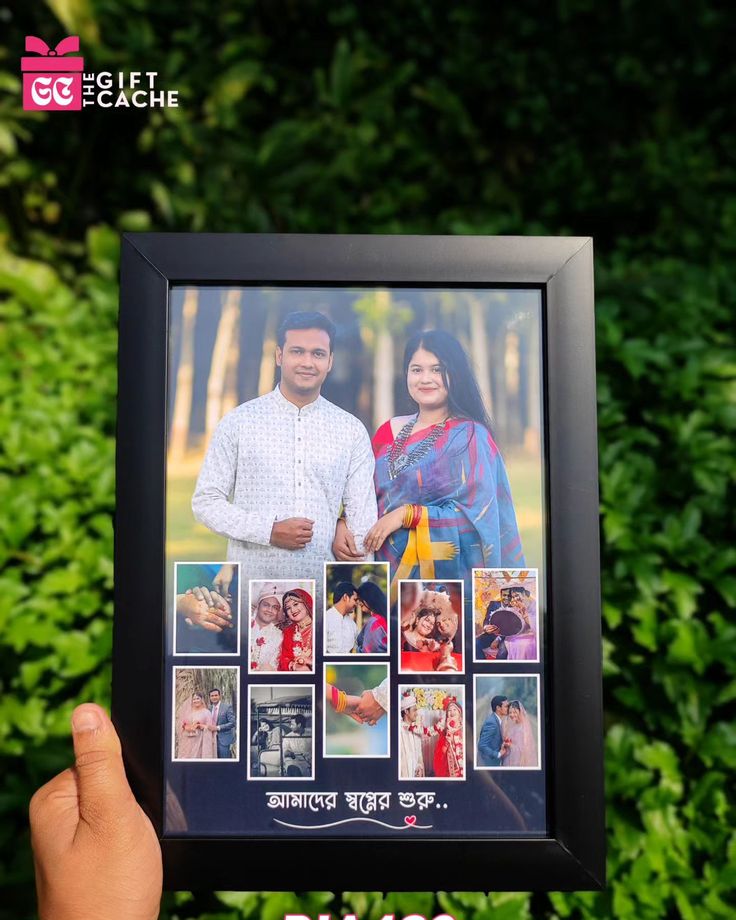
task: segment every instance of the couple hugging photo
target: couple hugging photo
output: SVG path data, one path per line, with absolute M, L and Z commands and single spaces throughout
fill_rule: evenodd
M 516 675 L 503 678 L 487 675 L 475 677 L 476 711 L 476 769 L 514 768 L 519 769 L 540 769 L 539 718 L 539 679 L 537 675 Z
M 402 395 L 413 408 L 408 414 L 388 418 L 378 425 L 372 440 L 361 420 L 320 395 L 335 360 L 336 325 L 320 312 L 291 312 L 284 318 L 276 332 L 275 362 L 280 375 L 276 388 L 229 411 L 218 423 L 208 444 L 190 505 L 197 521 L 228 540 L 227 559 L 241 564 L 241 587 L 250 578 L 314 580 L 322 594 L 323 562 L 333 560 L 350 563 L 379 560 L 390 564 L 390 603 L 396 604 L 399 579 L 462 580 L 469 594 L 472 567 L 523 564 L 524 559 L 506 469 L 491 432 L 489 416 L 467 354 L 454 336 L 440 329 L 411 333 L 404 350 Z M 391 366 L 383 373 L 394 379 Z M 346 648 L 349 637 L 340 640 Z
M 432 582 L 402 581 L 399 586 L 400 594 L 401 650 L 400 672 L 463 672 L 463 585 L 461 581 L 440 583 Z

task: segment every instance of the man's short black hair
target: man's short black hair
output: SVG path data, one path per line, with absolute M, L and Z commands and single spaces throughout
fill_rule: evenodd
M 501 695 L 497 695 L 492 698 L 491 703 L 491 709 L 494 714 L 496 709 L 509 699 L 508 697 Z
M 213 688 L 209 690 L 209 694 L 216 692 L 221 694 L 221 692 L 219 688 Z
M 330 353 L 334 350 L 334 342 L 336 334 L 335 324 L 327 317 L 317 311 L 296 311 L 288 313 L 280 325 L 277 332 L 277 341 L 279 348 L 283 348 L 288 330 L 320 329 L 326 332 L 329 338 Z
M 306 719 L 304 715 L 300 713 L 297 713 L 290 718 L 298 724 L 300 728 L 304 729 L 306 725 Z
M 337 585 L 333 592 L 333 604 L 337 604 L 345 595 L 352 597 L 356 590 L 353 584 L 349 582 L 342 582 L 337 584 Z

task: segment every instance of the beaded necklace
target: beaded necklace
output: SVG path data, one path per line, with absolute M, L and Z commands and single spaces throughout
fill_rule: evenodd
M 427 454 L 434 444 L 445 431 L 448 423 L 448 419 L 434 426 L 426 437 L 410 452 L 404 453 L 406 443 L 418 418 L 417 414 L 404 425 L 395 439 L 389 452 L 388 467 L 390 479 L 393 480 L 409 466 L 420 462 Z

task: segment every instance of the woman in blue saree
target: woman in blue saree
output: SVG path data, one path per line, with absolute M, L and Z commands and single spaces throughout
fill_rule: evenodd
M 416 333 L 407 344 L 403 361 L 408 391 L 417 408 L 416 414 L 390 419 L 379 428 L 372 441 L 376 460 L 375 479 L 379 518 L 364 540 L 365 550 L 390 563 L 392 577 L 391 600 L 395 602 L 398 579 L 463 579 L 469 597 L 472 568 L 524 566 L 524 558 L 505 465 L 490 431 L 490 422 L 467 356 L 456 338 L 441 330 Z

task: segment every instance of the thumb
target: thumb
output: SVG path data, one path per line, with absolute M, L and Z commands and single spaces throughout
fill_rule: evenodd
M 116 821 L 132 798 L 132 794 L 125 775 L 120 742 L 114 726 L 104 710 L 95 704 L 89 703 L 77 706 L 72 715 L 72 728 L 75 757 L 75 770 L 78 785 L 80 818 L 94 830 Z

